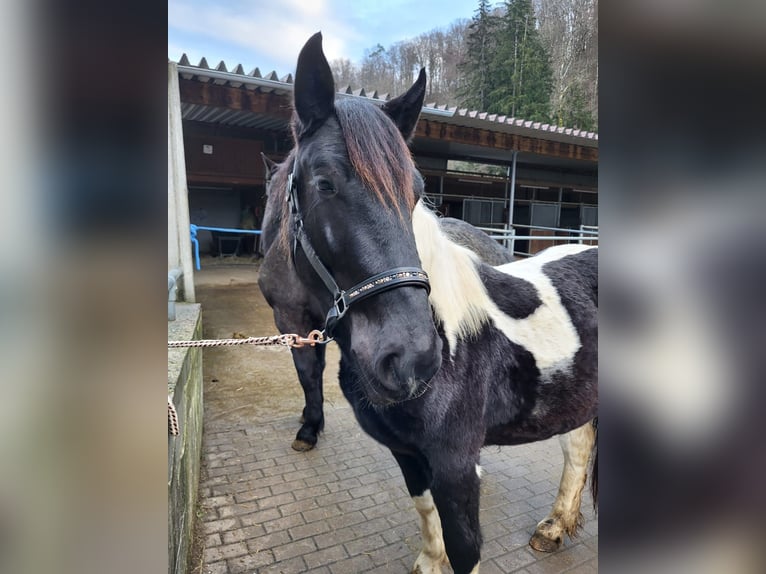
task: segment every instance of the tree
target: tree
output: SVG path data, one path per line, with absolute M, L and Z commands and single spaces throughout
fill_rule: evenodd
M 538 18 L 540 23 L 541 38 L 550 51 L 553 76 L 553 86 L 551 102 L 554 123 L 582 129 L 595 129 L 597 122 L 598 100 L 598 27 L 597 0 L 539 0 Z
M 338 86 L 351 86 L 393 95 L 403 93 L 412 84 L 421 66 L 425 67 L 429 78 L 427 101 L 463 107 L 593 131 L 597 128 L 598 85 L 597 18 L 598 0 L 505 0 L 501 6 L 495 8 L 489 0 L 477 0 L 478 5 L 471 20 L 458 20 L 445 29 L 435 29 L 386 48 L 379 44 L 367 52 L 362 62 L 355 64 L 346 59 L 333 61 L 331 65 Z
M 330 64 L 333 75 L 335 79 L 335 83 L 339 88 L 343 87 L 356 85 L 357 81 L 357 72 L 354 65 L 349 59 L 344 58 L 340 58 L 332 61 Z
M 381 44 L 377 44 L 373 49 L 367 50 L 360 70 L 359 79 L 361 83 L 361 87 L 367 88 L 376 87 L 379 83 L 391 84 L 392 76 L 388 59 L 388 55 L 385 49 Z
M 494 86 L 487 99 L 486 111 L 539 121 L 550 121 L 550 101 L 552 86 L 552 77 L 549 53 L 541 40 L 536 18 L 531 0 L 505 0 L 505 10 L 497 35 L 497 49 L 490 68 Z
M 559 104 L 559 108 L 556 112 L 555 121 L 558 125 L 566 126 L 578 129 L 591 130 L 595 129 L 595 120 L 592 113 L 589 108 L 588 99 L 582 85 L 579 82 L 571 85 L 564 95 Z
M 355 65 L 345 58 L 331 61 L 331 66 L 337 85 L 341 86 L 352 85 L 355 89 L 363 88 L 367 91 L 376 90 L 381 94 L 397 95 L 406 91 L 416 79 L 421 67 L 425 67 L 428 75 L 427 97 L 429 102 L 453 105 L 457 103 L 457 93 L 460 86 L 460 72 L 458 68 L 464 57 L 467 20 L 457 20 L 444 30 L 434 29 L 409 40 L 395 43 L 386 49 L 380 44 L 366 51 L 365 56 L 359 65 Z
M 464 84 L 459 88 L 463 104 L 471 108 L 487 111 L 489 103 L 489 95 L 494 86 L 492 75 L 492 63 L 496 57 L 497 41 L 497 33 L 500 22 L 499 18 L 494 15 L 488 0 L 479 0 L 479 5 L 467 28 L 466 49 L 465 57 L 459 68 L 464 75 Z

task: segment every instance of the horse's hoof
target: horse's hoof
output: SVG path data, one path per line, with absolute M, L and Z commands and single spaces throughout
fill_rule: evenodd
M 554 539 L 547 538 L 536 531 L 530 539 L 529 544 L 533 549 L 542 552 L 553 552 L 557 550 L 561 547 L 563 540 L 561 536 L 559 536 Z
M 291 445 L 293 450 L 300 452 L 306 452 L 312 450 L 315 446 L 315 444 L 311 444 L 303 440 L 295 439 Z
M 411 572 L 411 574 L 442 574 L 442 571 L 440 567 L 433 565 L 424 570 L 420 565 L 416 563 Z M 433 569 L 437 567 L 439 569 Z
M 445 552 L 442 557 L 438 559 L 431 558 L 423 552 L 421 552 L 412 569 L 411 574 L 442 574 L 442 565 L 449 565 L 449 562 Z

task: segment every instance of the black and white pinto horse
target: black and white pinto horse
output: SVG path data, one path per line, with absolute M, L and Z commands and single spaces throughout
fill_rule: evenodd
M 595 452 L 597 401 L 597 249 L 573 245 L 549 249 L 536 257 L 494 268 L 483 264 L 470 251 L 450 241 L 440 228 L 435 217 L 420 201 L 422 184 L 406 145 L 419 116 L 425 92 L 425 71 L 407 93 L 386 103 L 382 109 L 353 97 L 334 102 L 335 89 L 331 71 L 321 48 L 321 34 L 315 34 L 300 52 L 295 78 L 293 131 L 295 150 L 274 177 L 271 200 L 279 202 L 280 234 L 275 239 L 282 256 L 265 258 L 261 272 L 279 274 L 284 293 L 299 283 L 313 313 L 328 309 L 326 330 L 333 334 L 341 350 L 340 385 L 364 431 L 389 448 L 399 465 L 422 522 L 423 550 L 415 561 L 414 572 L 435 574 L 448 559 L 456 574 L 479 573 L 481 538 L 479 522 L 479 454 L 482 446 L 521 444 L 560 435 L 565 461 L 559 492 L 550 515 L 539 523 L 530 543 L 537 549 L 552 550 L 560 546 L 564 534 L 574 535 L 580 521 L 580 504 L 590 457 Z
M 318 313 L 307 303 L 311 295 L 302 283 L 295 282 L 285 285 L 284 271 L 280 268 L 285 256 L 275 240 L 281 226 L 281 202 L 285 201 L 282 187 L 277 199 L 267 202 L 259 250 L 268 262 L 259 273 L 259 285 L 273 309 L 276 324 L 282 333 L 308 333 L 324 321 L 325 311 L 320 309 Z M 301 425 L 291 446 L 295 451 L 304 452 L 316 447 L 320 433 L 324 427 L 323 396 L 323 375 L 325 363 L 325 346 L 313 347 L 292 348 L 292 355 L 298 378 L 304 393 L 304 406 L 301 418 Z M 493 266 L 501 265 L 515 260 L 511 251 L 502 247 L 486 233 L 462 220 L 444 216 L 438 220 L 441 229 L 453 241 L 473 251 L 483 262 Z M 271 197 L 271 179 L 283 166 L 262 154 L 265 169 L 267 197 Z M 272 260 L 277 261 L 278 267 L 269 264 Z M 287 160 L 288 165 L 292 165 L 292 155 Z

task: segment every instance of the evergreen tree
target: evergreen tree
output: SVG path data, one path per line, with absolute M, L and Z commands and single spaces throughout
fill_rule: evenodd
M 581 85 L 575 84 L 567 91 L 562 100 L 562 104 L 556 119 L 556 123 L 560 125 L 588 131 L 592 131 L 597 129 L 597 124 L 589 108 L 588 100 L 585 91 Z
M 491 5 L 488 0 L 479 0 L 479 5 L 468 27 L 466 58 L 460 68 L 464 75 L 464 83 L 461 93 L 463 105 L 473 109 L 488 110 L 490 92 L 494 89 L 492 74 L 492 63 L 496 56 L 497 33 L 499 26 L 499 18 L 492 13 Z
M 488 97 L 486 111 L 539 121 L 550 121 L 550 105 L 552 85 L 552 74 L 549 54 L 541 41 L 534 10 L 531 0 L 505 0 L 505 11 L 497 35 L 497 46 L 495 55 L 491 63 L 490 70 L 494 86 Z

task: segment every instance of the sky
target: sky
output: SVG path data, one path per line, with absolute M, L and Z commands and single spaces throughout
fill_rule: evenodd
M 248 74 L 257 66 L 264 75 L 274 70 L 281 77 L 294 72 L 297 56 L 305 41 L 318 30 L 323 33 L 323 49 L 329 60 L 343 57 L 359 63 L 367 50 L 379 43 L 386 48 L 395 42 L 415 37 L 436 28 L 444 28 L 458 19 L 470 19 L 476 8 L 477 0 L 234 0 L 215 2 L 208 0 L 168 0 L 168 58 L 177 62 L 184 52 L 194 66 L 204 56 L 211 68 L 223 60 L 230 71 L 240 62 Z

